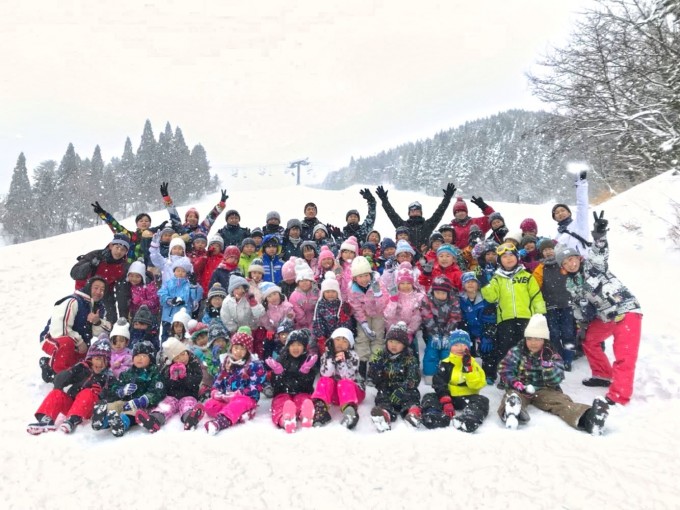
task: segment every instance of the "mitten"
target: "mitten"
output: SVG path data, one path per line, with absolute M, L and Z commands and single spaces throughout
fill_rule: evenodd
M 379 198 L 383 201 L 387 199 L 388 192 L 386 191 L 382 185 L 376 188 L 376 193 Z
M 277 361 L 272 358 L 269 358 L 265 360 L 265 364 L 271 369 L 274 374 L 279 375 L 283 373 L 284 369 L 282 365 Z
M 421 264 L 421 266 L 422 270 L 425 275 L 429 275 L 432 273 L 433 269 L 433 263 L 431 262 L 425 261 L 425 262 Z
M 440 398 L 440 402 L 442 406 L 442 410 L 447 417 L 453 418 L 455 414 L 455 410 L 450 396 L 445 396 Z
M 361 326 L 364 332 L 369 338 L 374 339 L 376 338 L 376 333 L 369 327 L 368 323 L 364 321 L 364 322 L 361 323 Z
M 177 362 L 172 364 L 169 369 L 170 379 L 176 381 L 182 379 L 186 377 L 186 366 L 182 363 Z
M 525 392 L 526 387 L 523 383 L 519 381 L 515 381 L 512 385 L 513 388 L 522 393 Z
M 130 383 L 117 390 L 117 395 L 121 398 L 131 395 L 137 390 L 137 385 L 134 383 Z
M 472 360 L 472 358 L 470 354 L 464 354 L 462 358 L 463 368 L 463 372 L 465 373 L 469 373 L 473 371 Z
M 455 193 L 456 189 L 455 185 L 452 183 L 448 183 L 446 188 L 442 190 L 444 194 L 444 198 L 451 199 Z
M 471 198 L 471 202 L 481 209 L 482 210 L 483 210 L 487 207 L 488 207 L 481 196 L 479 197 L 472 196 Z
M 390 301 L 395 303 L 399 301 L 398 293 L 397 295 L 396 293 L 390 296 Z
M 310 371 L 315 365 L 318 358 L 319 357 L 315 354 L 308 356 L 301 366 L 300 368 L 300 372 L 304 374 L 308 374 Z
M 139 409 L 143 409 L 147 407 L 149 402 L 147 397 L 144 395 L 140 397 L 133 399 L 125 403 L 123 407 L 124 411 L 134 412 Z
M 269 342 L 270 341 L 274 339 L 274 334 L 276 334 L 272 331 L 267 331 L 266 334 L 266 338 Z
M 380 297 L 382 296 L 382 292 L 380 284 L 378 280 L 374 280 L 371 285 L 371 289 L 375 297 Z

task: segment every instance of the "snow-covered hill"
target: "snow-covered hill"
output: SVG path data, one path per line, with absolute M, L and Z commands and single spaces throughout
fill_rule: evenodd
M 49 387 L 40 380 L 38 335 L 49 315 L 52 303 L 73 289 L 68 273 L 78 255 L 107 244 L 111 234 L 105 226 L 25 244 L 0 248 L 0 320 L 3 330 L 0 388 L 7 403 L 0 423 L 2 474 L 0 494 L 7 508 L 98 508 L 124 506 L 149 508 L 373 508 L 455 507 L 474 508 L 677 508 L 680 440 L 675 430 L 680 420 L 680 349 L 674 292 L 680 283 L 680 251 L 667 240 L 668 221 L 673 221 L 669 200 L 680 195 L 680 177 L 666 173 L 601 205 L 611 224 L 612 268 L 641 300 L 645 314 L 634 398 L 628 407 L 611 410 L 606 436 L 595 438 L 569 428 L 557 418 L 533 409 L 531 423 L 515 432 L 505 430 L 495 412 L 502 394 L 495 387 L 482 390 L 491 399 L 491 414 L 476 434 L 470 436 L 452 429 L 432 431 L 411 429 L 400 421 L 390 433 L 376 434 L 368 417 L 375 390 L 359 408 L 362 417 L 355 432 L 342 429 L 337 420 L 326 428 L 307 430 L 290 437 L 270 423 L 269 401 L 263 398 L 256 419 L 211 438 L 202 431 L 184 432 L 176 419 L 154 436 L 137 429 L 121 439 L 82 426 L 72 437 L 54 433 L 32 438 L 24 430 Z M 322 221 L 342 225 L 348 208 L 366 209 L 358 186 L 333 192 L 302 187 L 234 192 L 226 207 L 239 209 L 244 226 L 263 225 L 267 210 L 277 209 L 283 218 L 301 217 L 304 203 L 315 201 Z M 556 226 L 550 217 L 550 204 L 539 206 L 493 203 L 513 230 L 525 216 L 537 219 L 540 234 L 553 235 Z M 580 380 L 590 374 L 585 360 L 578 360 L 563 388 L 577 400 L 588 403 L 602 392 L 581 386 Z M 433 212 L 441 198 L 390 190 L 390 198 L 397 211 L 405 215 L 408 202 L 420 200 L 426 217 Z M 384 235 L 395 231 L 378 205 L 377 227 Z M 217 194 L 197 205 L 206 214 L 217 200 Z M 167 218 L 164 210 L 151 213 L 155 224 Z M 133 227 L 133 217 L 121 221 Z M 220 217 L 216 229 L 225 222 Z

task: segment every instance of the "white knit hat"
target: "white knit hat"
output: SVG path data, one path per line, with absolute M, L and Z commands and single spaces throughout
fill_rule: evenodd
M 277 291 L 281 296 L 282 300 L 285 300 L 285 296 L 283 295 L 281 287 L 280 287 L 275 284 L 271 282 L 261 282 L 258 286 L 261 292 L 262 296 L 262 301 L 265 301 L 267 297 Z
M 172 323 L 179 322 L 183 323 L 185 327 L 185 332 L 188 332 L 189 327 L 188 326 L 190 319 L 191 321 L 191 316 L 187 313 L 186 308 L 182 307 L 177 313 L 175 313 L 172 319 Z
M 110 338 L 113 338 L 115 336 L 122 336 L 130 340 L 130 326 L 128 322 L 125 318 L 121 317 L 114 325 L 110 333 Z
M 127 274 L 133 273 L 141 275 L 142 279 L 145 285 L 147 283 L 146 276 L 146 267 L 143 262 L 137 260 L 132 263 L 129 268 Z
M 508 240 L 510 239 L 516 241 L 515 245 L 519 248 L 522 238 L 522 234 L 521 230 L 515 230 L 517 231 L 512 231 L 505 235 L 504 240 L 504 242 L 509 242 Z
M 312 269 L 309 265 L 305 260 L 301 258 L 296 258 L 295 264 L 296 282 L 307 280 L 314 281 L 314 277 Z
M 323 293 L 328 290 L 332 290 L 337 292 L 340 296 L 340 289 L 338 281 L 337 281 L 335 273 L 328 271 L 325 275 L 324 279 L 321 285 L 321 294 L 323 297 Z
M 353 259 L 351 266 L 351 273 L 353 277 L 355 277 L 363 274 L 372 273 L 372 270 L 370 264 L 367 259 L 363 256 L 358 256 Z
M 183 352 L 188 350 L 188 346 L 184 343 L 174 337 L 169 337 L 162 345 L 164 355 L 168 362 L 172 362 L 172 360 Z
M 531 317 L 527 326 L 524 333 L 525 338 L 538 338 L 548 340 L 550 339 L 550 334 L 548 326 L 547 321 L 544 315 L 536 314 Z
M 175 237 L 170 241 L 168 254 L 169 253 L 171 253 L 173 247 L 177 246 L 181 246 L 183 249 L 185 254 L 186 252 L 186 245 L 184 241 L 181 237 Z
M 341 337 L 346 338 L 349 342 L 351 348 L 354 348 L 355 341 L 353 333 L 347 328 L 342 327 L 334 330 L 331 335 L 331 339 Z

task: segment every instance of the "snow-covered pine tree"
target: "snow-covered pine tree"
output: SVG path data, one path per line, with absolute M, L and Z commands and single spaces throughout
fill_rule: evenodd
M 25 156 L 22 151 L 19 156 L 13 172 L 9 191 L 5 205 L 5 210 L 2 220 L 5 232 L 12 237 L 14 243 L 30 240 L 34 238 L 35 233 L 32 224 L 35 221 L 33 215 L 36 205 L 33 200 L 32 191 L 28 175 Z M 40 207 L 39 203 L 36 207 Z

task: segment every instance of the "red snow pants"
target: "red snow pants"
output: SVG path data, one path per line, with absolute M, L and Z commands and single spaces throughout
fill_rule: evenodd
M 36 415 L 40 414 L 48 416 L 54 421 L 60 413 L 66 416 L 78 416 L 85 420 L 90 418 L 92 414 L 94 406 L 99 397 L 99 393 L 90 388 L 85 388 L 78 393 L 74 399 L 61 390 L 53 389 L 45 398 L 36 412 Z

